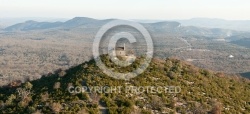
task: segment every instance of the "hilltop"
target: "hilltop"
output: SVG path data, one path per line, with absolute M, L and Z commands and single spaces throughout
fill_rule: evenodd
M 114 79 L 104 74 L 96 65 L 94 60 L 91 60 L 82 64 L 71 68 L 65 71 L 58 71 L 44 76 L 40 79 L 24 83 L 20 86 L 14 87 L 5 87 L 0 89 L 0 93 L 1 113 L 53 113 L 86 113 L 97 114 L 100 112 L 114 114 L 126 114 L 131 113 L 136 114 L 140 113 L 144 114 L 157 113 L 180 113 L 201 114 L 205 113 L 220 114 L 220 112 L 227 113 L 250 113 L 250 104 L 249 100 L 250 96 L 250 84 L 249 80 L 236 76 L 230 76 L 226 74 L 213 72 L 205 69 L 201 69 L 183 61 L 172 58 L 168 58 L 166 59 L 153 59 L 146 71 L 138 76 L 127 81 Z M 76 86 L 87 87 L 123 87 L 146 87 L 150 86 L 157 87 L 161 87 L 165 86 L 170 87 L 179 87 L 181 90 L 176 93 L 169 92 L 155 93 L 148 92 L 134 93 L 133 92 L 127 93 L 122 88 L 120 93 L 105 93 L 103 90 L 96 93 L 92 92 L 88 93 L 70 93 L 68 90 L 69 87 L 78 87 Z M 108 67 L 114 68 L 114 70 L 121 72 L 130 71 L 131 67 L 120 68 L 116 67 L 109 61 L 108 57 L 104 55 L 102 59 Z M 133 68 L 137 68 L 143 57 L 139 57 L 133 65 L 132 63 Z

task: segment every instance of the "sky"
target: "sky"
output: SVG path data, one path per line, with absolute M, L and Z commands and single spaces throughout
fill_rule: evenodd
M 218 18 L 230 20 L 250 20 L 250 0 L 0 0 L 0 18 L 5 18 L 28 17 L 43 17 L 62 18 L 85 17 L 89 17 L 99 19 L 115 18 L 124 19 L 153 19 L 157 20 L 186 19 L 201 17 L 206 18 Z

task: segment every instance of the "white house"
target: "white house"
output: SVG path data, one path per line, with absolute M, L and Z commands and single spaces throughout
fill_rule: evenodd
M 227 56 L 230 58 L 234 58 L 234 56 L 232 55 Z

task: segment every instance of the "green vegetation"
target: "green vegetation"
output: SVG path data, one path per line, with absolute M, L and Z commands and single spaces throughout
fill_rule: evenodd
M 36 80 L 42 75 L 47 75 L 58 69 L 66 69 L 80 64 L 91 59 L 92 53 L 92 46 L 94 37 L 101 26 L 114 19 L 100 20 L 82 17 L 77 17 L 64 22 L 57 22 L 53 23 L 29 21 L 8 27 L 3 31 L 0 30 L 0 87 L 16 80 L 20 80 L 24 82 L 27 80 Z M 236 31 L 224 29 L 214 29 L 189 26 L 180 26 L 180 23 L 174 22 L 160 22 L 156 23 L 141 23 L 149 32 L 152 38 L 154 45 L 154 56 L 162 58 L 171 57 L 177 57 L 182 60 L 189 60 L 195 65 L 199 67 L 221 72 L 242 74 L 241 73 L 249 72 L 250 66 L 250 48 L 244 48 L 248 47 L 250 34 L 247 32 Z M 107 43 L 109 36 L 113 35 L 117 32 L 130 32 L 135 36 L 137 40 L 137 46 L 131 46 L 131 48 L 135 50 L 136 55 L 144 54 L 145 50 L 145 43 L 142 34 L 136 30 L 129 27 L 119 27 L 114 31 L 108 31 L 106 37 L 102 40 Z M 229 55 L 233 55 L 235 58 L 228 58 Z M 104 44 L 103 46 L 107 49 Z
M 157 59 L 153 59 L 150 65 L 144 73 L 128 81 L 114 79 L 106 75 L 98 68 L 93 59 L 78 66 L 68 69 L 70 70 L 57 72 L 48 76 L 44 76 L 40 79 L 24 83 L 19 87 L 4 87 L 0 89 L 0 113 L 72 113 L 84 113 L 97 114 L 101 112 L 107 112 L 111 114 L 126 114 L 130 113 L 134 114 L 169 113 L 190 113 L 197 114 L 210 113 L 214 114 L 227 113 L 233 113 L 231 114 L 241 113 L 245 114 L 250 113 L 250 80 L 235 76 L 231 76 L 221 73 L 217 73 L 203 69 L 196 68 L 192 65 L 176 59 L 169 58 L 165 60 Z M 107 93 L 103 92 L 91 93 L 77 93 L 73 94 L 69 93 L 68 88 L 71 86 L 89 86 L 105 86 L 109 87 L 126 86 L 144 86 L 179 86 L 181 89 L 180 93 L 156 93 L 144 92 L 139 94 L 133 93 L 126 93 L 124 87 L 120 93 Z M 108 66 L 112 66 L 107 56 L 103 56 L 102 59 Z M 122 72 L 132 70 L 128 68 L 116 68 L 115 70 Z M 138 58 L 139 60 L 134 64 L 132 64 L 134 68 L 138 67 L 139 61 L 144 58 Z

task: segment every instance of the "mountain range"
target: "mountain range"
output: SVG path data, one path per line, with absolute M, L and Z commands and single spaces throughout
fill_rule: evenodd
M 232 30 L 228 29 L 215 28 L 211 28 L 191 26 L 185 26 L 179 22 L 175 21 L 157 21 L 145 22 L 141 21 L 140 23 L 151 33 L 153 42 L 154 42 L 155 56 L 162 58 L 173 56 L 181 57 L 184 60 L 191 60 L 196 65 L 203 68 L 208 68 L 213 70 L 240 74 L 240 73 L 249 72 L 249 45 L 250 32 Z M 41 44 L 45 42 L 57 42 L 64 41 L 70 42 L 74 45 L 81 43 L 89 46 L 85 49 L 91 49 L 91 46 L 88 44 L 92 44 L 93 38 L 96 33 L 102 25 L 113 20 L 119 20 L 117 19 L 109 19 L 101 20 L 85 17 L 75 17 L 75 18 L 63 21 L 54 22 L 48 21 L 41 22 L 32 20 L 6 27 L 2 30 L 0 30 L 0 34 L 3 45 L 4 45 L 8 42 L 10 38 L 14 41 L 18 43 L 19 41 L 14 40 L 27 39 Z M 233 59 L 226 59 L 229 55 L 233 55 L 236 57 Z M 9 46 L 10 45 L 6 45 L 3 49 L 8 50 Z M 58 45 L 52 44 L 49 46 L 53 47 L 50 50 Z M 84 49 L 85 53 L 90 52 L 89 50 L 85 50 Z M 10 55 L 16 53 L 14 52 L 10 52 Z M 32 44 L 27 41 L 26 44 Z M 33 49 L 28 46 L 27 49 Z M 90 56 L 92 54 L 84 54 Z M 74 47 L 69 51 L 74 50 Z M 199 56 L 195 54 L 200 53 Z M 138 21 L 137 19 L 132 21 Z M 79 58 L 83 58 L 80 55 Z M 72 59 L 73 62 L 76 59 Z M 58 62 L 56 65 L 60 65 Z M 49 53 L 50 51 L 44 52 Z M 61 43 L 64 45 L 66 43 Z M 34 48 L 37 46 L 35 44 Z M 5 57 L 7 55 L 2 55 Z
M 193 26 L 210 28 L 214 28 L 229 29 L 239 31 L 250 31 L 250 20 L 228 20 L 213 18 L 194 18 L 190 19 L 182 19 L 168 20 L 171 21 L 175 21 L 181 23 L 182 26 Z M 0 18 L 0 26 L 4 27 L 8 27 L 15 24 L 25 22 L 23 21 L 31 20 L 39 22 L 64 22 L 68 20 L 69 19 L 63 18 L 38 18 L 32 17 L 34 18 Z M 142 20 L 136 19 L 131 20 L 134 21 L 142 23 L 150 23 L 163 22 L 167 20 L 145 20 L 147 19 Z
M 108 22 L 117 19 L 112 19 L 100 20 L 84 17 L 76 17 L 74 18 L 64 22 L 43 22 L 31 21 L 27 21 L 23 23 L 20 23 L 4 28 L 4 31 L 24 31 L 37 30 L 56 29 L 58 30 L 63 29 L 92 28 L 97 28 L 97 30 L 103 25 Z M 233 30 L 216 28 L 208 28 L 192 26 L 183 26 L 183 24 L 175 21 L 161 21 L 163 22 L 147 23 L 140 23 L 142 24 L 147 28 L 148 28 L 154 32 L 167 32 L 173 34 L 193 35 L 197 35 L 213 37 L 223 37 L 223 38 L 244 33 L 245 32 L 241 32 Z
M 15 17 L 11 17 L 7 18 L 0 18 L 0 26 L 4 27 L 2 28 L 14 25 L 20 23 L 24 22 L 28 20 L 31 20 L 41 22 L 56 22 L 58 21 L 63 22 L 69 20 L 66 18 L 52 18 L 46 17 L 48 18 L 44 17 L 22 17 L 24 18 L 20 17 L 21 18 Z
M 228 29 L 240 31 L 248 31 L 249 33 L 250 29 L 250 20 L 228 20 L 212 18 L 191 18 L 193 19 L 185 20 L 177 20 L 175 21 L 179 22 L 184 26 L 195 26 L 199 27 L 214 28 Z
M 65 28 L 67 29 L 81 27 L 99 27 L 104 24 L 110 21 L 114 20 L 116 19 L 112 19 L 100 20 L 84 17 L 76 17 L 74 18 L 64 22 L 41 22 L 31 21 L 27 21 L 23 23 L 19 23 L 5 28 L 4 30 L 7 31 L 23 31 L 34 30 L 38 30 L 47 29 L 56 28 L 60 29 Z M 171 25 L 173 23 L 174 23 L 176 27 L 176 24 L 178 27 L 179 23 L 175 22 L 163 22 L 159 23 L 154 23 L 151 25 L 159 27 L 159 25 L 163 27 L 164 29 L 164 27 L 168 28 L 172 28 Z
M 193 18 L 189 19 L 174 19 L 169 21 L 175 21 L 181 23 L 182 26 L 194 26 L 199 27 L 214 28 L 227 29 L 239 31 L 244 31 L 249 32 L 250 30 L 250 20 L 229 20 L 214 18 Z M 165 20 L 143 20 L 136 19 L 132 20 L 135 21 L 143 23 L 150 23 L 161 22 Z

